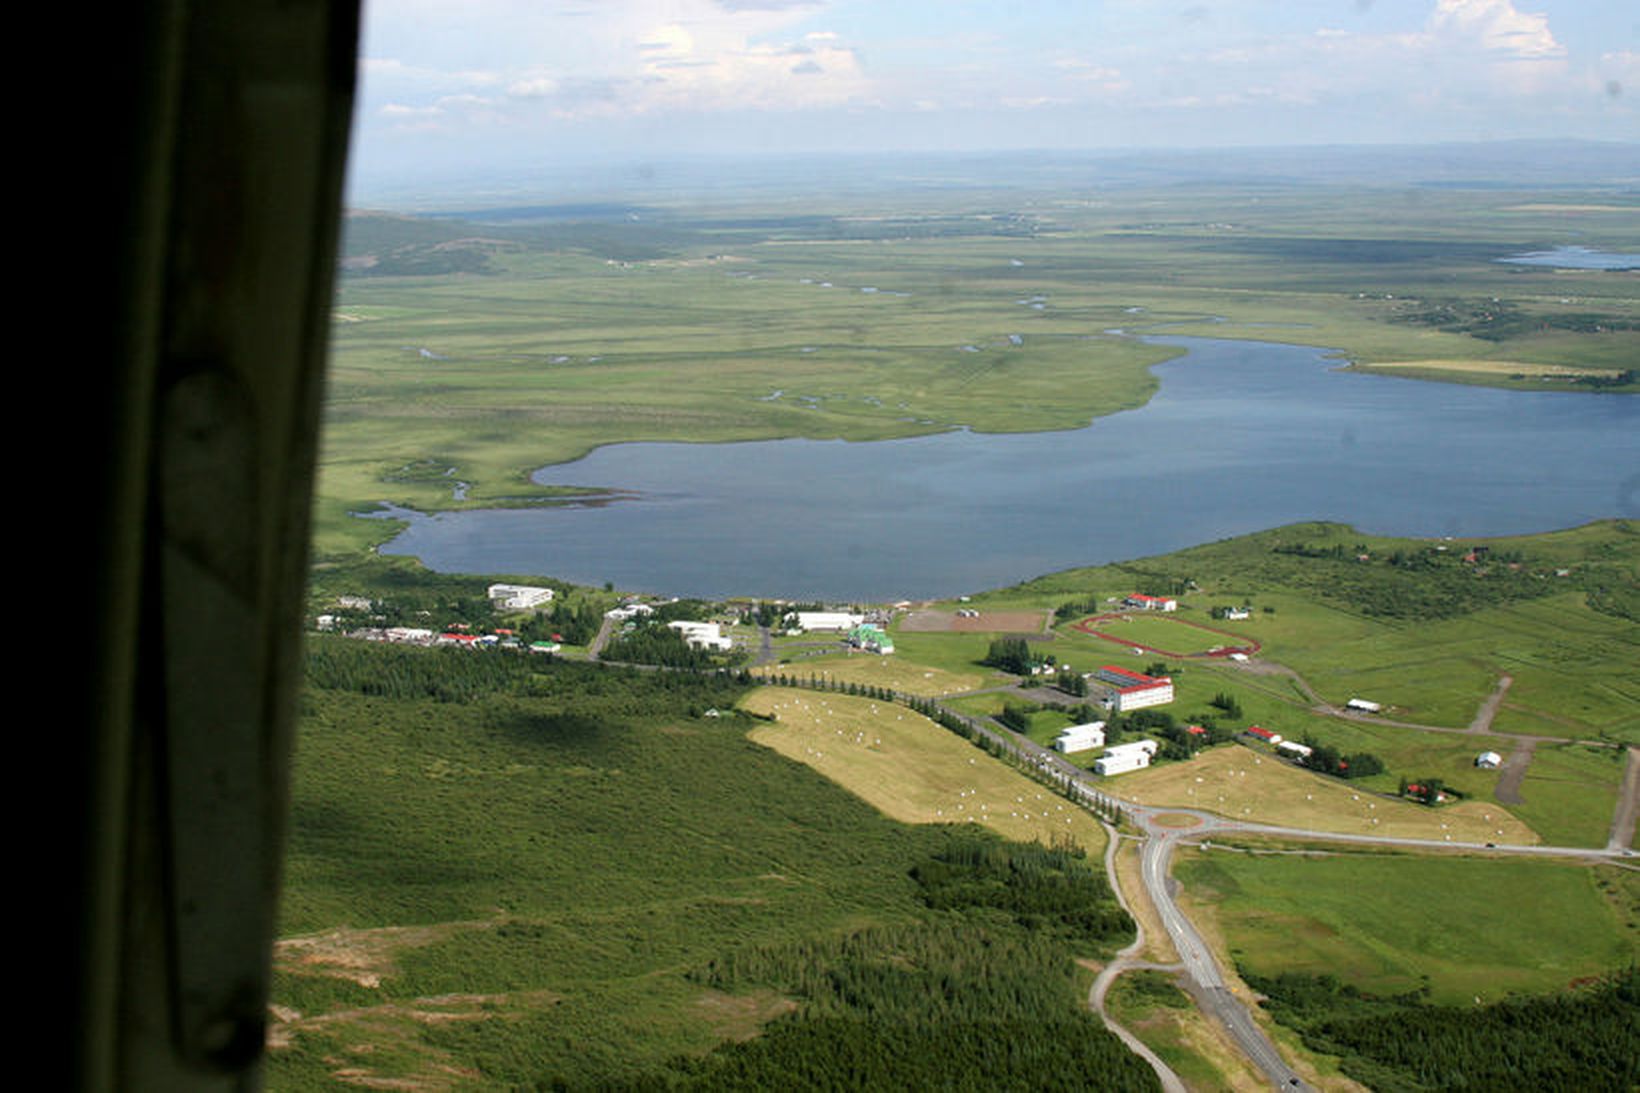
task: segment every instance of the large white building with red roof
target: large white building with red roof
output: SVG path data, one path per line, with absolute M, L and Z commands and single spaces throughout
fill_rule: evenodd
M 1107 700 L 1113 711 L 1120 712 L 1172 702 L 1174 698 L 1174 688 L 1170 677 L 1153 677 L 1112 665 L 1105 665 L 1098 670 L 1097 678 L 1112 689 Z
M 1173 612 L 1177 610 L 1177 601 L 1170 597 L 1160 597 L 1139 593 L 1135 593 L 1126 597 L 1123 602 L 1124 606 L 1146 610 L 1154 610 L 1166 612 Z

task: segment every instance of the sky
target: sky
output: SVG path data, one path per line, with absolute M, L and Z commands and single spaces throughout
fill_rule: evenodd
M 1562 137 L 1640 142 L 1640 0 L 366 0 L 353 160 L 357 179 L 402 177 L 406 172 L 558 164 L 630 163 L 678 156 L 799 154 L 819 152 L 1057 150 L 1437 142 Z

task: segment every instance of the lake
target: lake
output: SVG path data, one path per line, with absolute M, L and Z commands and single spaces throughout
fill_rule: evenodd
M 1562 245 L 1546 251 L 1528 252 L 1499 259 L 1498 261 L 1509 264 L 1543 266 L 1566 269 L 1607 270 L 1615 271 L 1640 269 L 1640 254 L 1616 253 L 1575 245 Z
M 546 575 L 581 583 L 710 598 L 738 595 L 844 602 L 931 598 L 984 590 L 1063 568 L 1139 557 L 1300 520 L 1338 520 L 1373 533 L 1460 537 L 1538 532 L 1612 516 L 1640 517 L 1640 397 L 1596 393 L 1511 391 L 1338 371 L 1327 350 L 1250 341 L 1169 336 L 1151 339 L 1189 352 L 1154 368 L 1162 388 L 1145 407 L 1104 417 L 1081 429 L 1031 434 L 949 433 L 879 442 L 788 440 L 723 444 L 619 443 L 535 474 L 537 482 L 632 491 L 605 504 L 419 515 L 382 552 L 417 555 L 438 571 Z

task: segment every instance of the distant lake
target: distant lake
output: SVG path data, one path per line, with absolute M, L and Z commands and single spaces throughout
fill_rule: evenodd
M 1573 269 L 1611 270 L 1640 269 L 1640 254 L 1613 253 L 1575 245 L 1557 247 L 1546 251 L 1528 252 L 1499 259 L 1502 263 Z
M 417 555 L 438 571 L 547 575 L 582 583 L 713 598 L 740 595 L 838 601 L 893 601 L 977 592 L 1068 567 L 1139 557 L 1300 520 L 1338 520 L 1374 533 L 1462 537 L 1543 531 L 1612 516 L 1640 517 L 1640 398 L 1613 394 L 1511 391 L 1337 371 L 1326 350 L 1258 342 L 1169 336 L 1151 340 L 1188 349 L 1187 355 L 1154 367 L 1162 388 L 1145 407 L 1097 419 L 1084 429 L 1032 434 L 977 434 L 964 431 L 878 442 L 791 440 L 720 444 L 615 444 L 534 475 L 541 483 L 603 487 L 632 494 L 600 505 L 419 515 L 383 551 Z

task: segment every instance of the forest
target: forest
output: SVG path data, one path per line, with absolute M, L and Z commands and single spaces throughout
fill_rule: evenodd
M 1553 1090 L 1631 1090 L 1640 1082 L 1640 969 L 1633 966 L 1570 993 L 1516 999 L 1479 1007 L 1431 1006 L 1417 992 L 1386 998 L 1364 993 L 1331 977 L 1288 973 L 1271 978 L 1245 975 L 1250 986 L 1267 997 L 1266 1006 L 1279 1021 L 1299 1030 L 1309 1048 L 1339 1057 L 1346 1074 L 1383 1093 L 1441 1090 L 1486 1090 L 1501 1093 Z

